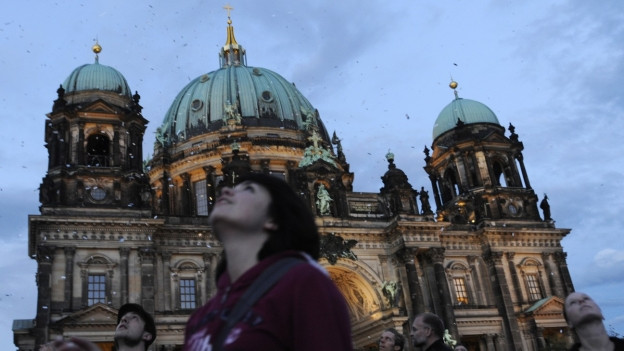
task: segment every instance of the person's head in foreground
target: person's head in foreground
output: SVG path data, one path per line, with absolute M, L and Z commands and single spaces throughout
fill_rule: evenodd
M 432 313 L 425 312 L 416 316 L 412 325 L 411 336 L 415 347 L 420 347 L 425 349 L 438 340 L 441 339 L 444 333 L 444 324 L 438 316 Z
M 300 251 L 305 253 L 315 260 L 319 259 L 320 239 L 313 215 L 310 210 L 285 181 L 270 175 L 258 173 L 251 173 L 240 178 L 239 183 L 232 187 L 224 187 L 217 199 L 209 217 L 209 221 L 217 237 L 223 244 L 227 257 L 228 250 L 234 247 L 239 250 L 242 243 L 252 249 L 260 246 L 259 252 L 250 254 L 255 254 L 258 261 L 274 254 L 290 250 Z M 219 266 L 217 276 L 224 271 L 227 264 L 223 262 Z
M 564 317 L 570 328 L 574 329 L 585 324 L 590 323 L 598 322 L 602 323 L 604 317 L 600 308 L 593 299 L 586 294 L 581 292 L 574 292 L 566 296 L 564 308 Z
M 402 351 L 404 347 L 405 339 L 402 334 L 399 333 L 396 329 L 392 328 L 388 328 L 382 332 L 379 342 L 379 351 Z
M 117 320 L 117 325 L 114 336 L 115 344 L 118 350 L 123 350 L 137 348 L 140 344 L 144 345 L 143 349 L 146 351 L 156 338 L 156 330 L 153 317 L 138 304 L 129 303 L 123 305 L 119 310 Z
M 579 342 L 574 345 L 570 350 L 624 350 L 624 340 L 614 337 L 609 336 L 603 322 L 604 316 L 600 308 L 594 300 L 586 294 L 581 292 L 574 292 L 566 296 L 563 313 L 564 317 L 570 329 L 574 330 Z

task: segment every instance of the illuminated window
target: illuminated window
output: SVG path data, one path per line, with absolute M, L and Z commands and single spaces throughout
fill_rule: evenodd
M 542 295 L 537 274 L 526 274 L 526 281 L 528 293 L 530 301 L 534 301 L 538 300 L 542 298 Z
M 460 304 L 468 304 L 469 302 L 468 296 L 465 279 L 461 277 L 456 277 L 454 278 L 453 279 L 453 283 L 455 291 L 456 301 Z
M 88 296 L 87 301 L 88 305 L 90 306 L 97 303 L 106 303 L 106 276 L 103 274 L 90 274 L 88 277 L 88 283 L 87 292 Z
M 196 296 L 195 279 L 180 279 L 179 290 L 180 288 L 180 309 L 194 309 L 196 306 Z
M 475 304 L 474 289 L 471 278 L 471 269 L 465 262 L 457 261 L 451 261 L 446 268 L 448 276 L 448 282 L 454 305 L 458 306 L 465 305 Z
M 195 198 L 196 202 L 197 216 L 208 216 L 208 206 L 206 184 L 206 180 L 201 180 L 194 183 Z

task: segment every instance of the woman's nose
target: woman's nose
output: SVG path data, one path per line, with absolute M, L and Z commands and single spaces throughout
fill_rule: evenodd
M 225 187 L 223 188 L 222 188 L 221 192 L 222 196 L 224 194 L 230 195 L 233 194 L 234 191 L 233 188 L 229 187 Z

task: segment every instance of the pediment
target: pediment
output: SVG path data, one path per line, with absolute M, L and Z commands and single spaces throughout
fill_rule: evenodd
M 59 324 L 68 327 L 92 326 L 97 325 L 102 326 L 106 325 L 113 329 L 117 321 L 117 316 L 118 310 L 103 304 L 96 304 L 84 309 L 73 313 L 55 322 L 55 324 Z
M 483 140 L 483 142 L 487 142 L 504 143 L 509 143 L 509 138 L 508 140 L 505 136 L 498 133 L 490 132 Z
M 86 112 L 107 114 L 113 114 L 117 113 L 117 110 L 109 104 L 104 101 L 100 99 L 94 102 L 88 106 L 83 109 L 82 112 Z
M 341 170 L 339 166 L 332 164 L 322 159 L 318 159 L 312 164 L 308 166 L 302 167 L 307 172 L 311 172 L 321 174 L 339 173 Z
M 558 315 L 562 315 L 564 307 L 564 302 L 561 298 L 554 296 L 550 296 L 552 297 L 545 298 L 538 301 L 525 311 L 526 314 L 531 315 L 537 318 L 541 316 L 551 316 L 555 314 Z

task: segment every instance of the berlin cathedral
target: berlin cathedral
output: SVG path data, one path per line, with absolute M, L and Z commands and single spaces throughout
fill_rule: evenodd
M 247 66 L 245 49 L 235 40 L 233 22 L 228 18 L 225 43 L 218 53 L 221 66 L 190 81 L 174 99 L 155 135 L 153 157 L 145 159 L 142 145 L 148 120 L 143 116 L 140 98 L 117 69 L 99 63 L 100 45 L 94 45 L 95 62 L 75 68 L 58 88 L 51 111 L 46 115 L 44 137 L 49 163 L 40 185 L 40 213 L 28 217 L 28 255 L 37 262 L 36 282 L 38 294 L 36 316 L 13 321 L 14 343 L 19 351 L 38 350 L 40 345 L 58 337 L 78 336 L 95 342 L 104 350 L 112 350 L 117 311 L 123 303 L 138 303 L 155 316 L 158 337 L 151 347 L 153 351 L 182 350 L 185 324 L 191 312 L 215 294 L 214 270 L 223 250 L 206 221 L 220 188 L 231 185 L 248 172 L 262 172 L 286 180 L 315 213 L 322 243 L 320 260 L 348 303 L 355 350 L 376 350 L 381 331 L 392 326 L 409 338 L 410 323 L 418 312 L 433 312 L 442 318 L 451 337 L 472 350 L 563 350 L 573 337 L 562 316 L 563 300 L 574 289 L 561 242 L 571 229 L 555 228 L 546 196 L 539 202 L 523 160 L 523 144 L 513 126 L 503 127 L 491 109 L 479 102 L 455 96 L 431 123 L 433 131 L 430 147 L 425 147 L 423 167 L 432 184 L 414 188 L 389 151 L 387 171 L 380 175 L 384 186 L 376 193 L 353 192 L 354 176 L 337 135 L 328 133 L 318 111 L 289 81 L 270 69 Z

